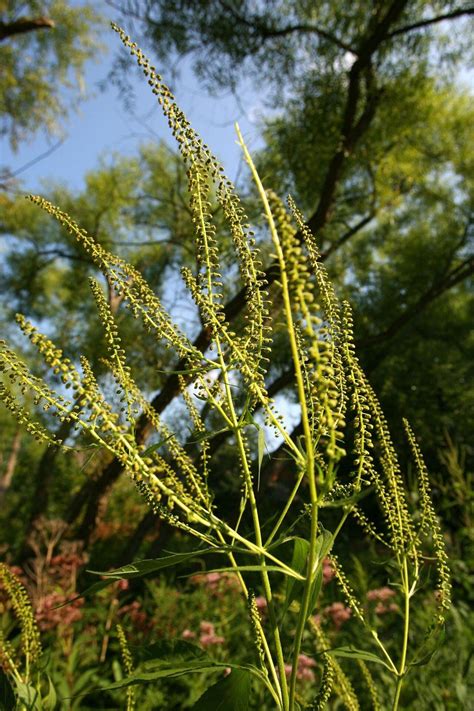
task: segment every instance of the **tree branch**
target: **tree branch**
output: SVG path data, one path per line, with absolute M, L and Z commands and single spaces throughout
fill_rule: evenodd
M 52 19 L 44 17 L 40 17 L 36 18 L 20 18 L 14 22 L 8 23 L 0 22 L 0 42 L 12 36 L 42 29 L 51 28 L 55 28 L 55 23 Z
M 474 15 L 474 7 L 469 7 L 471 8 L 460 9 L 428 19 L 419 21 L 408 25 L 403 26 L 392 31 L 387 35 L 390 38 L 432 25 L 447 20 L 455 19 L 464 16 Z
M 321 261 L 325 261 L 331 254 L 337 250 L 374 219 L 376 213 L 371 213 L 362 219 L 331 244 L 329 246 L 321 255 Z
M 7 461 L 5 471 L 0 479 L 0 502 L 2 501 L 11 484 L 14 474 L 21 446 L 22 430 L 17 428 L 14 435 L 9 455 Z
M 447 291 L 466 279 L 474 273 L 474 257 L 469 257 L 454 268 L 442 279 L 433 285 L 417 299 L 415 303 L 409 307 L 385 329 L 381 332 L 372 336 L 362 339 L 356 344 L 361 348 L 365 348 L 377 345 L 391 339 L 408 323 L 415 317 L 419 315 L 425 308 Z
M 332 43 L 345 51 L 352 52 L 354 51 L 351 46 L 323 28 L 318 26 L 306 23 L 300 23 L 280 28 L 272 28 L 265 24 L 262 17 L 256 16 L 250 19 L 241 14 L 233 7 L 223 0 L 219 0 L 219 3 L 224 10 L 230 13 L 235 20 L 243 25 L 247 28 L 259 34 L 263 40 L 276 37 L 283 37 L 294 33 L 315 34 Z

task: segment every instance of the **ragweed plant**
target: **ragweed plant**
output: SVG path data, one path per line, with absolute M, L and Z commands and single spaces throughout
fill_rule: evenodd
M 4 564 L 0 562 L 0 596 L 5 596 L 5 602 L 12 610 L 20 629 L 19 642 L 14 638 L 9 629 L 0 629 L 0 671 L 2 691 L 2 708 L 9 709 L 17 708 L 21 711 L 28 709 L 53 709 L 57 698 L 50 682 L 47 694 L 42 693 L 42 676 L 40 668 L 40 659 L 42 652 L 39 631 L 28 595 L 23 585 L 17 576 Z M 0 600 L 0 608 L 4 606 Z M 17 700 L 17 705 L 15 705 L 15 695 Z
M 334 695 L 348 708 L 359 708 L 356 694 L 336 657 L 351 657 L 377 708 L 377 689 L 368 664 L 380 665 L 393 676 L 392 709 L 399 708 L 403 681 L 425 652 L 411 649 L 410 624 L 414 597 L 425 582 L 425 571 L 435 569 L 438 612 L 432 628 L 441 627 L 450 601 L 450 582 L 443 539 L 431 501 L 428 475 L 410 426 L 405 427 L 418 474 L 420 510 L 413 512 L 402 472 L 380 405 L 355 355 L 350 305 L 339 300 L 321 262 L 316 240 L 290 197 L 287 208 L 263 186 L 238 127 L 238 139 L 258 193 L 279 276 L 270 293 L 262 268 L 257 243 L 234 187 L 213 155 L 195 132 L 149 60 L 119 27 L 113 28 L 136 59 L 161 107 L 187 167 L 197 269 L 182 268 L 182 276 L 212 342 L 202 353 L 176 323 L 138 271 L 95 240 L 62 210 L 37 195 L 28 198 L 56 219 L 76 239 L 104 276 L 104 283 L 91 279 L 90 285 L 103 326 L 108 352 L 106 365 L 115 382 L 119 402 L 107 400 L 87 358 L 72 361 L 20 314 L 17 322 L 57 379 L 55 386 L 34 375 L 13 349 L 2 341 L 0 351 L 3 375 L 1 390 L 4 403 L 33 436 L 49 444 L 61 444 L 23 407 L 22 394 L 28 393 L 37 404 L 116 457 L 156 515 L 200 542 L 196 555 L 221 554 L 227 561 L 224 569 L 233 571 L 248 602 L 249 625 L 255 641 L 254 664 L 219 663 L 183 644 L 156 651 L 156 656 L 134 666 L 121 635 L 127 677 L 110 688 L 117 688 L 196 671 L 232 668 L 230 676 L 217 683 L 230 708 L 247 708 L 252 683 L 262 685 L 278 710 L 293 711 L 303 705 L 297 682 L 303 644 L 312 643 L 321 668 L 320 683 L 308 708 L 321 710 Z M 137 385 L 123 349 L 115 317 L 103 292 L 106 283 L 112 286 L 136 319 L 156 338 L 157 347 L 169 347 L 186 366 L 179 374 L 182 404 L 187 408 L 199 457 L 191 456 L 179 433 L 172 431 Z M 390 559 L 390 577 L 402 600 L 403 632 L 398 650 L 377 631 L 336 555 L 337 537 L 350 516 Z M 354 616 L 367 633 L 367 649 L 333 648 L 313 618 L 322 585 L 323 563 L 329 556 L 339 585 Z M 267 381 L 276 324 L 272 323 L 269 304 L 277 296 L 282 305 L 282 320 L 293 368 L 293 389 L 300 409 L 301 435 L 293 438 L 268 391 Z M 266 428 L 275 434 L 295 464 L 295 481 L 286 501 L 267 528 L 261 520 L 257 494 Z M 245 291 L 244 324 L 237 329 L 226 318 L 220 262 L 220 246 L 210 207 L 211 188 L 226 218 Z M 233 437 L 234 470 L 240 481 L 240 504 L 232 522 L 220 514 L 212 490 L 213 459 L 208 442 L 216 433 L 209 425 L 210 418 Z M 108 580 L 138 576 L 192 559 L 193 553 L 177 553 L 156 560 L 140 561 L 105 574 Z M 148 447 L 134 434 L 138 417 L 145 417 L 155 430 L 156 443 Z M 249 581 L 257 574 L 266 603 L 266 618 L 260 616 Z M 283 636 L 283 618 L 291 614 L 294 634 Z M 282 595 L 281 577 L 287 582 Z M 288 546 L 294 550 L 288 561 Z

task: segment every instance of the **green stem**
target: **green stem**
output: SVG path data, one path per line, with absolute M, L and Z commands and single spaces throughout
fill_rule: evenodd
M 274 699 L 278 705 L 280 705 L 281 689 L 278 676 L 276 672 L 276 668 L 273 660 L 271 652 L 260 621 L 256 620 L 259 634 L 275 685 L 276 692 L 268 679 L 267 685 Z M 249 591 L 241 573 L 240 572 L 235 557 L 230 551 L 227 555 L 238 579 L 246 599 L 249 597 Z M 225 537 L 218 531 L 218 536 L 222 543 L 225 543 Z
M 310 548 L 308 553 L 307 572 L 305 584 L 295 636 L 292 664 L 292 669 L 290 679 L 290 711 L 294 710 L 298 665 L 298 659 L 307 618 L 312 585 L 313 581 L 313 572 L 316 559 L 316 547 L 318 516 L 318 508 L 316 503 L 313 503 L 312 509 L 311 520 Z
M 289 697 L 289 711 L 293 711 L 295 705 L 296 679 L 299 654 L 307 617 L 316 560 L 316 547 L 318 516 L 318 510 L 313 443 L 301 362 L 301 356 L 298 345 L 293 317 L 288 278 L 284 254 L 266 193 L 238 126 L 236 123 L 236 129 L 238 137 L 258 191 L 263 204 L 279 266 L 287 334 L 289 339 L 301 412 L 301 419 L 305 442 L 305 452 L 306 458 L 304 470 L 307 476 L 311 503 L 311 528 L 305 585 L 295 638 Z
M 283 711 L 289 711 L 288 697 L 283 652 L 279 630 L 273 602 L 273 598 L 269 576 L 266 567 L 265 555 L 261 555 L 261 562 L 262 569 L 261 574 L 267 605 L 275 646 L 280 679 L 281 691 L 281 699 Z M 241 430 L 239 428 L 227 378 L 225 376 L 224 380 L 229 396 L 229 406 L 233 417 L 235 421 L 235 428 L 237 441 L 245 477 L 254 527 L 256 543 L 258 547 L 262 548 L 263 544 L 257 506 L 253 486 L 250 470 L 248 465 L 247 456 Z
M 405 597 L 404 620 L 404 628 L 401 659 L 399 671 L 392 711 L 397 711 L 399 706 L 399 701 L 405 674 L 406 674 L 406 663 L 408 647 L 410 613 L 410 592 L 408 566 L 406 557 L 403 558 L 403 570 L 402 575 Z
M 298 477 L 294 487 L 286 503 L 284 508 L 277 521 L 273 529 L 265 543 L 265 548 L 268 548 L 272 541 L 275 536 L 279 530 L 282 523 L 297 493 L 305 473 L 303 469 Z

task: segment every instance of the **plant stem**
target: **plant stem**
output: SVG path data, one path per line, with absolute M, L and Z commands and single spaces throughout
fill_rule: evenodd
M 406 671 L 406 662 L 408 646 L 410 611 L 410 592 L 408 566 L 406 557 L 404 557 L 403 562 L 402 578 L 405 597 L 404 622 L 404 630 L 400 666 L 394 700 L 392 708 L 392 711 L 397 711 L 398 709 L 401 691 Z
M 260 621 L 256 620 L 261 640 L 273 678 L 277 692 L 272 686 L 268 680 L 268 687 L 275 701 L 280 705 L 281 693 L 281 689 L 279 680 L 273 660 L 271 652 Z M 249 592 L 246 584 L 240 572 L 235 557 L 230 551 L 227 555 L 238 579 L 246 599 L 249 597 Z M 221 532 L 218 532 L 218 536 L 223 543 L 225 543 L 225 539 Z
M 265 543 L 265 549 L 269 546 L 277 533 L 297 493 L 305 473 L 303 469 L 298 477 L 293 489 L 286 503 L 284 508 L 279 517 L 272 531 L 267 539 Z
M 244 141 L 237 124 L 236 131 L 264 207 L 266 216 L 279 265 L 287 333 L 289 339 L 301 412 L 301 419 L 305 442 L 305 465 L 304 470 L 307 476 L 311 503 L 311 526 L 306 575 L 303 597 L 295 636 L 289 697 L 289 711 L 293 711 L 295 703 L 296 681 L 299 654 L 308 612 L 316 560 L 316 547 L 318 516 L 318 510 L 313 443 L 301 362 L 301 355 L 296 336 L 296 331 L 293 316 L 285 258 L 266 193 Z
M 307 574 L 296 631 L 293 651 L 292 668 L 290 679 L 290 711 L 293 711 L 294 707 L 296 690 L 296 684 L 298 665 L 298 659 L 306 623 L 313 579 L 313 571 L 316 558 L 316 546 L 318 515 L 318 509 L 317 504 L 313 504 L 311 519 L 311 534 L 307 565 Z

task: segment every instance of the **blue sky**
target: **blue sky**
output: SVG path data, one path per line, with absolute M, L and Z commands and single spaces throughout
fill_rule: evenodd
M 115 152 L 133 156 L 140 142 L 163 139 L 172 141 L 167 125 L 144 77 L 132 73 L 135 93 L 137 100 L 134 115 L 128 114 L 115 86 L 101 92 L 97 85 L 106 78 L 115 52 L 120 45 L 119 37 L 110 29 L 106 28 L 101 37 L 107 48 L 98 63 L 88 62 L 85 72 L 85 86 L 90 98 L 82 102 L 78 113 L 71 112 L 68 122 L 63 123 L 65 138 L 59 147 L 41 160 L 37 160 L 57 143 L 57 138 L 39 134 L 30 143 L 23 143 L 17 153 L 12 153 L 5 139 L 0 139 L 0 169 L 7 166 L 12 172 L 21 171 L 18 177 L 22 181 L 21 192 L 40 191 L 42 180 L 52 180 L 66 183 L 73 189 L 82 189 L 85 174 L 98 166 L 98 156 Z M 238 121 L 250 150 L 262 146 L 258 125 L 258 115 L 263 112 L 265 95 L 261 88 L 257 91 L 249 83 L 239 86 L 239 101 L 229 91 L 217 97 L 210 96 L 200 85 L 192 71 L 189 61 L 180 61 L 181 75 L 179 80 L 171 82 L 164 74 L 179 102 L 193 125 L 223 163 L 229 176 L 235 180 L 241 161 L 241 152 L 235 142 L 234 121 Z M 114 19 L 113 10 L 101 0 L 93 6 L 107 18 Z M 457 78 L 464 84 L 473 87 L 472 71 L 465 69 Z M 83 0 L 70 0 L 71 5 L 81 5 Z
M 85 86 L 90 98 L 82 102 L 78 113 L 72 113 L 64 125 L 64 142 L 47 156 L 37 160 L 58 142 L 58 138 L 39 134 L 31 142 L 22 144 L 17 152 L 13 153 L 4 139 L 0 139 L 0 166 L 6 166 L 14 173 L 20 169 L 21 191 L 40 191 L 43 180 L 64 182 L 73 189 L 82 189 L 85 173 L 98 166 L 98 156 L 115 152 L 133 155 L 140 143 L 152 140 L 172 140 L 166 123 L 145 79 L 132 74 L 136 100 L 134 115 L 128 114 L 115 86 L 100 92 L 98 85 L 107 75 L 114 53 L 120 43 L 117 35 L 111 30 L 106 30 L 102 38 L 106 45 L 106 50 L 97 63 L 88 62 L 85 72 Z M 227 174 L 234 179 L 238 172 L 242 156 L 236 142 L 234 124 L 237 119 L 251 150 L 261 145 L 256 117 L 261 106 L 260 96 L 249 86 L 242 86 L 238 101 L 228 92 L 214 98 L 203 90 L 193 73 L 188 60 L 180 63 L 180 79 L 170 83 L 179 103 L 198 132 L 224 164 Z M 106 17 L 110 17 L 112 11 L 103 3 L 96 3 L 97 9 L 101 9 Z

